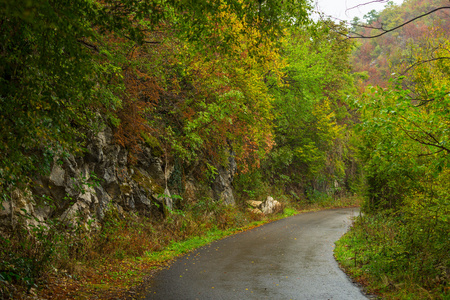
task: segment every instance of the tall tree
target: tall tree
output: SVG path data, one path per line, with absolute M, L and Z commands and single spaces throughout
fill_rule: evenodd
M 214 40 L 215 25 L 210 18 L 224 13 L 223 6 L 238 19 L 246 22 L 247 26 L 265 33 L 263 37 L 273 41 L 278 40 L 283 28 L 307 20 L 308 1 L 246 1 L 236 0 L 207 2 L 198 0 L 192 1 L 121 0 L 91 1 L 84 0 L 66 1 L 40 0 L 36 1 L 22 0 L 18 1 L 2 0 L 0 4 L 0 108 L 1 113 L 0 154 L 1 185 L 16 183 L 21 175 L 31 174 L 38 170 L 45 170 L 54 154 L 69 149 L 82 149 L 83 130 L 79 127 L 101 127 L 102 119 L 96 112 L 106 114 L 116 124 L 115 110 L 121 107 L 125 88 L 122 72 L 127 68 L 127 52 L 142 44 L 155 45 L 161 41 L 148 39 L 149 33 L 158 30 L 175 32 L 178 37 L 196 44 L 198 48 L 206 51 L 213 46 L 225 54 L 238 42 L 231 36 L 225 36 L 221 43 Z M 36 166 L 42 163 L 42 156 L 47 158 L 44 168 Z M 255 42 L 251 50 L 259 43 Z
M 342 40 L 339 34 L 327 30 L 328 25 L 323 23 L 317 25 L 315 34 L 312 35 L 303 30 L 294 30 L 283 48 L 283 54 L 287 60 L 287 65 L 284 69 L 284 84 L 280 86 L 274 86 L 271 90 L 275 98 L 275 146 L 266 165 L 270 175 L 279 183 L 298 191 L 313 190 L 327 191 L 331 187 L 339 184 L 343 186 L 345 179 L 345 161 L 348 151 L 343 142 L 347 139 L 345 131 L 347 114 L 345 97 L 354 92 L 353 85 L 353 79 L 348 73 L 350 69 L 348 61 L 351 44 Z

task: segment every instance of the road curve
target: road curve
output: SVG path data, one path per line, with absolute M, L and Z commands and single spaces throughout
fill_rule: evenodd
M 358 213 L 356 209 L 337 209 L 302 214 L 268 224 L 212 243 L 176 260 L 170 267 L 159 272 L 150 280 L 146 299 L 182 300 L 207 299 L 309 299 L 313 300 L 330 299 L 354 300 L 367 298 L 348 278 L 339 268 L 333 257 L 334 242 L 347 231 L 350 224 L 350 217 Z

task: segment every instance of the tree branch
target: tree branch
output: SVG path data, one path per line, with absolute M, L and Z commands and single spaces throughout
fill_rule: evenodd
M 77 41 L 89 49 L 95 51 L 95 52 L 99 52 L 99 50 L 97 46 L 89 43 L 82 39 L 77 39 Z
M 354 9 L 367 5 L 374 3 L 386 3 L 389 1 L 387 0 L 375 0 L 361 4 L 359 4 L 353 7 L 346 9 L 346 12 L 350 10 Z
M 414 121 L 405 119 L 406 120 L 410 122 L 422 132 L 425 136 L 426 137 L 420 137 L 418 132 L 417 131 L 414 137 L 412 132 L 402 127 L 404 126 L 399 125 L 399 128 L 411 139 L 423 145 L 432 146 L 447 152 L 447 154 L 450 154 L 450 148 L 441 145 L 441 144 L 432 133 L 426 131 L 416 124 Z
M 419 154 L 418 157 L 423 157 L 437 154 L 443 151 L 446 151 L 443 149 L 439 149 L 439 150 L 435 152 L 427 153 Z
M 428 103 L 429 102 L 442 99 L 443 98 L 448 95 L 450 95 L 450 91 L 444 93 L 440 96 L 434 97 L 435 98 L 425 99 L 412 99 L 410 100 L 416 101 L 420 101 L 421 103 L 417 105 L 415 105 L 415 107 L 419 107 L 424 105 Z
M 419 61 L 411 65 L 403 71 L 401 75 L 402 75 L 406 74 L 409 70 L 419 65 L 430 62 L 440 60 L 450 59 L 450 57 L 436 57 L 438 58 L 434 58 L 426 60 Z
M 367 39 L 376 38 L 384 35 L 388 33 L 396 30 L 406 25 L 419 19 L 443 9 L 450 9 L 450 6 L 442 6 L 444 7 L 439 7 L 428 12 L 418 16 L 393 28 L 391 29 L 387 29 L 381 28 L 383 27 L 377 28 L 375 27 L 374 29 L 382 30 L 382 32 L 378 34 L 370 36 L 365 36 L 354 32 L 350 32 L 351 34 L 355 34 L 358 36 L 349 36 L 348 34 L 340 33 L 341 34 L 345 36 L 349 39 L 357 39 L 355 38 L 363 39 Z

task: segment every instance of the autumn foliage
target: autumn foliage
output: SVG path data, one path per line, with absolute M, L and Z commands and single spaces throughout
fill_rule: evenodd
M 441 10 L 412 22 L 390 33 L 375 39 L 357 39 L 358 47 L 354 50 L 352 59 L 355 72 L 365 72 L 368 76 L 363 85 L 369 85 L 386 87 L 391 74 L 405 75 L 405 70 L 415 63 L 415 50 L 420 44 L 420 47 L 427 47 L 427 40 L 437 31 L 443 33 L 450 31 L 450 22 L 448 18 L 448 10 Z M 426 0 L 411 0 L 405 2 L 400 6 L 393 4 L 387 5 L 385 9 L 380 12 L 376 12 L 374 18 L 370 19 L 371 23 L 360 26 L 355 26 L 354 30 L 357 34 L 365 37 L 369 37 L 383 32 L 379 28 L 390 29 L 423 14 L 427 13 L 433 9 L 448 6 L 448 1 L 442 0 L 424 1 Z

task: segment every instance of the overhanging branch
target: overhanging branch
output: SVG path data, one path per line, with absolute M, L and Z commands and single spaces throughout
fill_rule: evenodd
M 378 28 L 376 27 L 373 28 L 376 29 L 383 31 L 380 33 L 375 35 L 367 36 L 362 35 L 354 32 L 349 32 L 357 36 L 350 36 L 346 34 L 341 33 L 349 39 L 367 39 L 376 38 L 384 35 L 388 33 L 396 30 L 406 25 L 426 16 L 436 12 L 440 10 L 449 9 L 450 9 L 450 6 L 442 6 L 444 7 L 439 7 L 432 10 L 428 12 L 418 16 L 393 28 L 391 29 L 385 29 L 381 27 Z
M 403 71 L 401 75 L 402 75 L 406 74 L 409 70 L 419 65 L 435 61 L 439 60 L 443 60 L 450 59 L 450 57 L 438 57 L 434 58 L 430 58 L 432 59 L 418 61 L 411 65 Z

